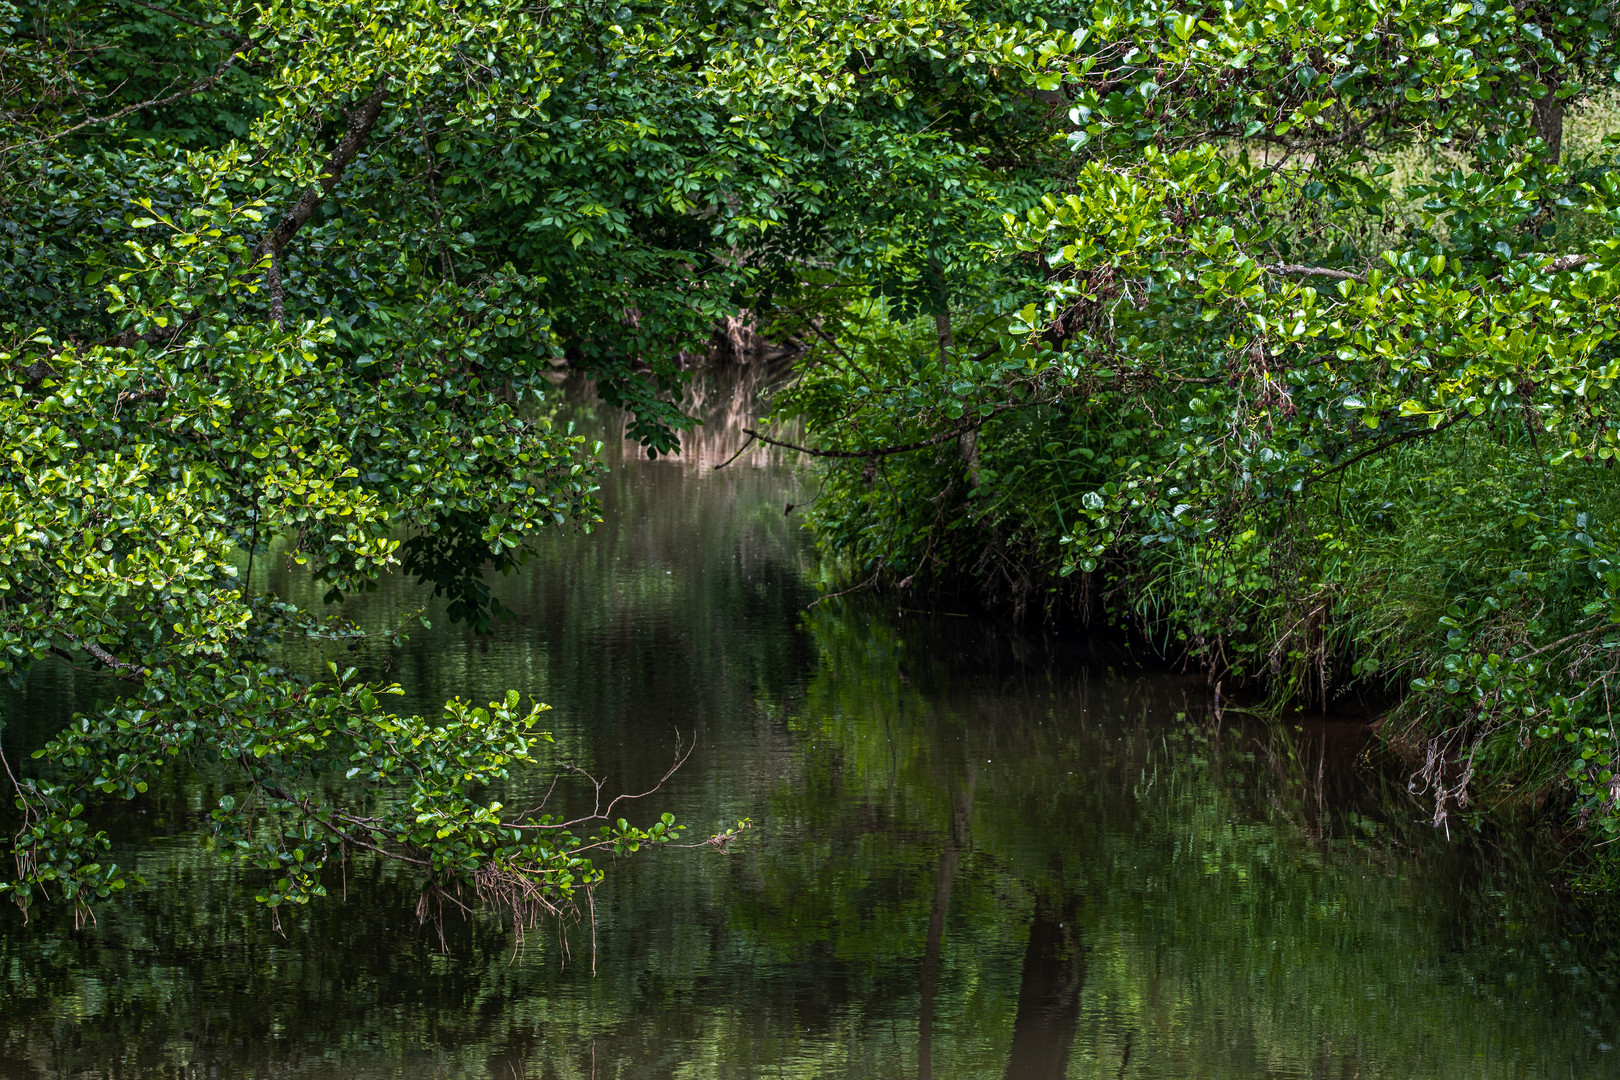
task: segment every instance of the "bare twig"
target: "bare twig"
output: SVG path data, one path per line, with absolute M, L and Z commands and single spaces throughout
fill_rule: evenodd
M 839 591 L 819 596 L 806 607 L 813 608 L 825 601 L 834 599 L 873 587 L 877 583 L 882 571 L 881 564 L 878 570 L 870 577 L 864 581 Z
M 1468 417 L 1468 413 L 1459 413 L 1435 426 L 1410 430 L 1387 440 L 1321 472 L 1307 478 L 1307 482 L 1314 483 L 1343 470 L 1369 457 L 1382 452 L 1404 442 L 1431 435 L 1443 430 Z
M 1308 277 L 1314 276 L 1354 282 L 1365 285 L 1368 281 L 1365 275 L 1350 271 L 1324 267 L 1295 264 L 1279 263 L 1262 265 L 1262 269 L 1272 273 L 1289 276 Z
M 32 805 L 23 793 L 23 787 L 13 771 L 6 757 L 2 746 L 0 746 L 0 767 L 4 768 L 6 774 L 12 785 L 18 800 L 27 811 Z
M 923 440 L 894 446 L 855 451 L 817 449 L 796 444 L 762 435 L 751 429 L 744 429 L 744 433 L 763 442 L 814 456 L 843 459 L 864 459 L 914 451 L 954 440 L 966 433 L 978 429 L 987 418 L 977 418 L 972 422 Z
M 1571 634 L 1534 650 L 1516 658 L 1522 660 L 1536 656 L 1581 638 L 1588 637 L 1596 634 L 1620 629 L 1609 623 L 1604 624 Z
M 750 437 L 724 462 L 715 466 L 713 471 L 717 471 L 724 468 L 735 461 L 744 451 L 750 447 L 758 436 L 749 431 Z
M 595 803 L 592 814 L 565 822 L 555 827 L 567 828 L 595 820 L 610 820 L 614 809 L 619 802 L 640 799 L 655 793 L 684 765 L 695 748 L 695 738 L 683 749 L 680 735 L 677 729 L 675 760 L 658 781 L 645 791 L 635 794 L 622 794 L 613 798 L 605 809 L 601 809 L 600 796 L 605 779 L 597 780 L 582 769 L 570 767 L 574 771 L 592 781 L 595 791 Z

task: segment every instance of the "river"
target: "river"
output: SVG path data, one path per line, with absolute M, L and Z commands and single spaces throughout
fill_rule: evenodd
M 607 791 L 642 791 L 695 739 L 685 766 L 626 817 L 673 811 L 697 840 L 750 818 L 754 825 L 727 848 L 660 849 L 610 867 L 589 919 L 532 933 L 519 947 L 495 918 L 419 924 L 413 881 L 392 870 L 352 861 L 326 902 L 284 916 L 279 929 L 252 899 L 254 880 L 203 851 L 194 831 L 219 794 L 206 772 L 158 786 L 125 820 L 143 844 L 120 853 L 151 881 L 99 910 L 94 926 L 0 914 L 0 1080 L 59 1078 L 873 1078 L 1559 1078 L 1620 1075 L 1616 930 L 1561 889 L 1558 855 L 1530 836 L 1454 821 L 1449 835 L 1432 829 L 1392 768 L 1371 762 L 1359 723 L 1303 717 L 1270 724 L 1212 711 L 1199 678 L 1143 671 L 1083 644 L 875 598 L 814 602 L 817 561 L 795 511 L 814 497 L 814 477 L 759 445 L 716 471 L 736 443 L 738 407 L 722 394 L 717 420 L 681 460 L 648 462 L 610 438 L 605 521 L 592 535 L 557 534 L 498 593 L 518 615 L 480 638 L 440 618 L 396 651 L 362 653 L 359 662 L 404 684 L 410 709 L 516 689 L 550 703 L 558 756 L 605 778 Z M 26 743 L 95 697 L 96 686 L 43 668 L 8 708 L 7 748 Z M 354 603 L 361 622 L 380 626 L 424 604 L 419 592 L 394 580 Z M 265 585 L 301 596 L 311 588 L 270 560 Z M 614 420 L 578 401 L 569 408 L 584 428 L 613 434 Z M 510 799 L 545 790 L 551 775 L 524 778 Z

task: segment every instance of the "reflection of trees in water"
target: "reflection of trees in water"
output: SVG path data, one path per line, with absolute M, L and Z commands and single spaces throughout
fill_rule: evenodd
M 769 409 L 769 393 L 785 374 L 781 369 L 751 366 L 739 369 L 700 372 L 689 386 L 684 404 L 689 414 L 699 418 L 701 425 L 682 435 L 679 462 L 690 467 L 709 469 L 731 460 L 731 467 L 770 467 L 795 461 L 796 454 L 768 444 L 755 443 L 739 456 L 738 451 L 749 441 L 744 429 L 756 429 Z
M 799 828 L 827 840 L 811 866 L 767 849 L 760 906 L 735 923 L 787 950 L 828 947 L 880 969 L 910 960 L 916 983 L 917 1076 L 1062 1076 L 1069 1067 L 1111 1075 L 1127 1066 L 1145 1075 L 1373 1074 L 1400 1061 L 1407 1075 L 1558 1075 L 1600 1064 L 1599 1033 L 1613 1031 L 1613 930 L 1593 929 L 1601 958 L 1583 974 L 1526 956 L 1562 938 L 1547 858 L 1500 835 L 1476 845 L 1448 844 L 1415 818 L 1398 784 L 1388 789 L 1355 762 L 1366 733 L 1302 718 L 1273 726 L 1199 714 L 1203 688 L 1169 679 L 1092 679 L 1037 647 L 1022 660 L 979 635 L 922 627 L 899 632 L 864 608 L 811 618 L 823 664 L 792 727 L 807 747 L 806 787 L 781 791 L 774 815 L 800 814 Z M 974 792 L 965 835 L 954 825 L 965 790 Z M 1522 1000 L 1529 1007 L 1508 1018 L 1493 1001 Z M 996 1032 L 999 1061 L 985 1059 L 984 1032 Z M 872 876 L 907 867 L 901 882 Z
M 287 937 L 277 934 L 263 910 L 239 900 L 243 874 L 221 870 L 210 853 L 177 851 L 143 861 L 141 871 L 160 874 L 186 902 L 105 908 L 96 931 L 73 933 L 68 920 L 25 928 L 0 916 L 0 1076 L 7 1080 L 176 1077 L 382 1077 L 403 1065 L 424 1075 L 479 1076 L 491 1040 L 503 1043 L 522 1018 L 504 1013 L 506 1000 L 521 1004 L 533 974 L 512 966 L 509 937 L 493 924 L 452 924 L 451 943 L 464 962 L 445 964 L 411 913 L 415 887 L 389 871 L 356 863 L 349 871 L 350 900 L 312 907 L 283 919 Z
M 918 1080 L 932 1080 L 933 1027 L 935 1018 L 935 1001 L 946 920 L 962 848 L 968 844 L 973 795 L 973 771 L 968 769 L 966 789 L 954 792 L 951 801 L 953 813 L 946 832 L 944 848 L 936 874 L 920 977 L 919 1033 L 917 1074 Z
M 762 825 L 733 855 L 633 861 L 599 897 L 601 961 L 592 979 L 577 935 L 572 969 L 544 942 L 516 961 L 497 925 L 453 926 L 453 960 L 409 916 L 416 895 L 404 880 L 351 865 L 348 895 L 290 916 L 284 940 L 245 898 L 254 886 L 198 848 L 158 845 L 137 868 L 175 891 L 111 907 L 92 933 L 0 923 L 0 1077 L 273 1076 L 589 1077 L 597 1076 L 890 1077 L 1230 1076 L 1374 1074 L 1499 1076 L 1602 1071 L 1572 998 L 1599 1032 L 1611 1030 L 1609 934 L 1539 886 L 1546 858 L 1499 836 L 1446 845 L 1354 773 L 1355 731 L 1200 717 L 1201 687 L 1169 678 L 1094 677 L 1082 657 L 945 619 L 937 626 L 854 605 L 797 616 L 807 597 L 778 475 L 625 465 L 607 477 L 608 520 L 594 537 L 561 537 L 502 592 L 523 617 L 482 641 L 443 625 L 414 637 L 393 670 L 422 697 L 519 685 L 555 703 L 560 738 L 617 778 L 664 766 L 671 723 L 703 723 L 699 755 L 669 791 L 688 821 L 753 815 Z M 204 815 L 219 795 L 203 783 L 153 793 L 150 829 Z M 369 599 L 379 616 L 411 605 L 387 588 Z
M 822 675 L 810 687 L 798 731 L 816 747 L 808 774 L 828 784 L 804 792 L 818 833 L 843 837 L 852 865 L 821 859 L 822 876 L 806 879 L 798 866 L 771 865 L 786 877 L 764 897 L 774 910 L 754 914 L 749 927 L 792 925 L 841 939 L 839 952 L 865 952 L 877 963 L 911 962 L 918 965 L 915 1075 L 920 1079 L 995 1073 L 1027 1078 L 1064 1076 L 1080 1015 L 1086 963 L 1077 919 L 1083 871 L 1074 872 L 1068 835 L 1054 829 L 1051 813 L 1032 812 L 1015 791 L 1041 802 L 1065 798 L 1051 768 L 1066 756 L 1054 754 L 1065 725 L 1036 719 L 1045 687 L 1022 686 L 1017 672 L 995 693 L 984 656 L 954 657 L 949 649 L 913 657 L 880 626 L 854 612 L 811 620 L 823 649 Z M 871 898 L 895 892 L 860 881 L 861 849 L 879 844 L 892 854 L 874 865 L 915 867 L 896 899 L 914 912 L 909 932 L 906 917 L 872 910 Z M 981 1034 L 966 1027 L 965 1016 L 988 1009 L 1000 1016 L 1001 1050 L 972 1047 Z M 950 679 L 973 688 L 966 696 L 939 693 L 941 673 L 972 670 L 972 679 Z M 840 803 L 849 817 L 826 819 L 827 805 Z M 900 853 L 908 848 L 937 851 L 931 859 Z
M 728 468 L 772 468 L 800 463 L 798 453 L 750 440 L 744 429 L 756 429 L 769 411 L 770 392 L 791 374 L 786 362 L 705 368 L 693 373 L 680 405 L 685 413 L 699 421 L 695 427 L 680 434 L 681 453 L 656 459 L 666 466 L 707 471 L 729 462 Z M 588 382 L 572 380 L 565 388 L 566 398 L 576 412 L 590 411 L 601 419 L 607 459 L 612 462 L 645 456 L 639 444 L 623 438 L 627 421 L 594 402 L 594 391 Z
M 1080 899 L 1073 894 L 1054 896 L 1044 892 L 1036 893 L 1023 961 L 1012 1037 L 1005 1080 L 1064 1080 L 1078 1025 L 1086 970 L 1085 951 L 1076 917 Z
M 1076 917 L 1080 897 L 1070 893 L 1055 896 L 1044 890 L 1035 893 L 1021 966 L 1005 1080 L 1064 1080 L 1079 1019 L 1085 971 L 1084 950 Z M 935 878 L 919 985 L 918 1045 L 916 1075 L 919 1080 L 932 1080 L 934 1028 L 940 964 L 950 903 L 962 851 L 969 846 L 976 770 L 969 766 L 965 788 L 956 790 L 951 797 L 952 812 Z

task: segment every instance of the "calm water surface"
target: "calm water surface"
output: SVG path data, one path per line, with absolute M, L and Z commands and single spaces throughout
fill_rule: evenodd
M 1614 930 L 1555 892 L 1556 863 L 1522 839 L 1454 827 L 1450 839 L 1417 821 L 1423 811 L 1365 764 L 1357 726 L 1313 721 L 1271 726 L 1213 719 L 1197 681 L 1116 671 L 1081 647 L 876 603 L 812 608 L 814 560 L 786 504 L 809 501 L 815 481 L 754 450 L 724 471 L 725 431 L 711 431 L 682 464 L 621 459 L 604 488 L 609 520 L 591 536 L 558 536 L 501 591 L 519 616 L 482 639 L 439 621 L 397 651 L 356 658 L 402 682 L 414 709 L 515 688 L 552 703 L 558 754 L 631 791 L 658 778 L 681 740 L 697 739 L 693 757 L 638 813 L 675 812 L 700 838 L 746 817 L 757 824 L 731 852 L 660 850 L 613 867 L 597 898 L 594 961 L 589 923 L 533 934 L 520 953 L 494 920 L 419 926 L 414 883 L 390 870 L 354 863 L 326 903 L 284 918 L 281 933 L 251 900 L 255 879 L 216 864 L 192 832 L 219 794 L 207 775 L 179 779 L 132 810 L 124 826 L 147 841 L 128 853 L 154 886 L 102 910 L 94 927 L 0 915 L 0 1078 L 131 1077 L 712 1078 L 1587 1077 L 1620 1075 Z M 7 707 L 7 746 L 23 747 L 103 688 L 43 670 Z M 358 605 L 373 626 L 423 605 L 420 594 L 395 581 Z M 544 789 L 550 775 L 526 778 L 507 801 Z M 307 587 L 276 570 L 269 584 L 293 594 Z

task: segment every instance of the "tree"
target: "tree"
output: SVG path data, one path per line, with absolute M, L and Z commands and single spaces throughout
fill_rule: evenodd
M 11 891 L 25 907 L 47 893 L 82 902 L 125 887 L 95 814 L 98 799 L 138 797 L 155 773 L 185 759 L 225 769 L 235 786 L 211 816 L 222 850 L 279 874 L 259 898 L 275 906 L 320 895 L 323 864 L 362 851 L 418 866 L 441 894 L 469 890 L 508 906 L 519 924 L 598 880 L 586 855 L 666 841 L 679 830 L 668 818 L 637 828 L 602 806 L 572 821 L 538 812 L 514 817 L 474 793 L 540 756 L 539 708 L 511 695 L 483 710 L 452 700 L 440 720 L 394 716 L 382 704 L 394 687 L 282 668 L 285 639 L 353 635 L 353 629 L 255 590 L 253 568 L 273 540 L 341 601 L 396 564 L 450 598 L 449 615 L 482 627 L 501 614 L 483 574 L 514 567 L 540 530 L 595 520 L 596 448 L 550 421 L 539 394 L 555 364 L 583 368 L 652 454 L 676 449 L 684 348 L 749 298 L 797 288 L 807 261 L 862 233 L 826 184 L 886 154 L 830 152 L 801 171 L 794 158 L 813 138 L 868 133 L 879 147 L 911 145 L 949 165 L 961 148 L 901 125 L 910 92 L 889 70 L 930 73 L 933 45 L 947 37 L 1017 39 L 953 2 L 823 12 L 825 35 L 756 4 L 646 5 L 392 1 L 359 11 L 301 0 L 250 6 L 214 1 L 74 0 L 46 5 L 4 0 L 0 131 L 0 292 L 17 298 L 1 325 L 0 666 L 14 680 L 46 660 L 88 667 L 108 678 L 110 705 L 78 718 L 39 752 L 38 774 L 6 766 L 23 818 Z M 943 257 L 917 259 L 938 307 Z M 956 60 L 935 81 L 965 86 Z
M 1052 132 L 1070 154 L 1037 207 L 1007 216 L 1001 264 L 1044 280 L 1026 307 L 997 326 L 999 351 L 933 368 L 904 361 L 894 342 L 916 356 L 926 329 L 890 319 L 883 340 L 845 345 L 876 376 L 859 393 L 842 371 L 816 370 L 787 402 L 807 419 L 832 481 L 818 512 L 826 543 L 876 582 L 956 581 L 976 574 L 1018 605 L 1060 602 L 1072 574 L 1084 608 L 1098 592 L 1168 652 L 1208 665 L 1212 679 L 1269 679 L 1275 700 L 1326 700 L 1352 680 L 1388 684 L 1435 747 L 1423 772 L 1438 822 L 1466 802 L 1476 767 L 1520 779 L 1567 778 L 1583 822 L 1619 829 L 1606 696 L 1618 606 L 1607 473 L 1616 452 L 1613 417 L 1620 206 L 1611 141 L 1572 155 L 1563 135 L 1564 109 L 1612 83 L 1617 64 L 1611 4 L 1278 3 L 1183 9 L 1137 2 L 1096 8 L 1085 23 L 1011 57 L 1036 87 L 1062 88 L 1068 121 Z M 940 446 L 976 432 L 977 476 Z M 1527 745 L 1536 733 L 1574 752 L 1551 760 Z
M 400 3 L 354 13 L 296 1 L 264 7 L 85 4 L 3 7 L 7 107 L 0 145 L 8 226 L 0 282 L 19 301 L 4 324 L 0 568 L 0 665 L 14 679 L 45 658 L 94 667 L 121 684 L 112 705 L 79 719 L 41 751 L 44 774 L 7 769 L 23 815 L 11 892 L 25 907 L 43 894 L 84 901 L 125 887 L 106 835 L 89 823 L 97 798 L 134 796 L 179 759 L 223 764 L 238 786 L 211 815 L 221 849 L 281 875 L 259 897 L 273 906 L 321 895 L 320 868 L 335 855 L 370 851 L 418 866 L 437 890 L 469 889 L 507 905 L 520 923 L 597 881 L 590 851 L 626 852 L 679 834 L 670 817 L 634 828 L 605 806 L 570 823 L 558 814 L 509 815 L 473 792 L 536 759 L 547 737 L 515 692 L 485 710 L 452 700 L 439 721 L 392 715 L 381 704 L 392 688 L 340 675 L 314 682 L 275 663 L 284 637 L 348 632 L 253 589 L 252 558 L 275 537 L 339 599 L 399 561 L 456 599 L 451 612 L 478 622 L 494 614 L 479 568 L 510 565 L 538 529 L 594 520 L 594 450 L 531 403 L 567 338 L 551 329 L 555 286 L 532 269 L 556 251 L 605 245 L 592 219 L 610 215 L 581 183 L 552 185 L 553 209 L 530 217 L 524 241 L 511 241 L 512 210 L 529 202 L 521 168 L 624 153 L 627 130 L 647 144 L 650 118 L 615 116 L 562 147 L 631 63 L 607 8 Z M 601 290 L 581 258 L 563 269 L 563 282 L 624 308 L 619 338 L 594 332 L 582 350 L 608 395 L 632 408 L 653 448 L 668 448 L 682 419 L 668 397 L 675 357 L 666 350 L 638 372 L 634 349 L 705 321 L 723 298 L 658 238 L 626 247 Z M 689 175 L 666 162 L 620 215 L 686 217 Z

